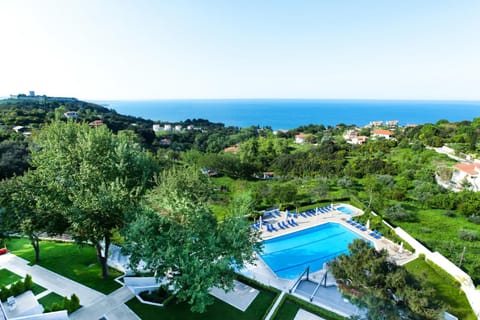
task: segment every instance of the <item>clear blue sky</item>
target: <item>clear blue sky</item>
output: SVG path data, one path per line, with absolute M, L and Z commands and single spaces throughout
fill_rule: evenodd
M 106 0 L 98 1 L 6 0 L 0 3 L 0 96 L 33 90 L 40 94 L 75 97 L 83 99 L 244 98 L 318 98 L 443 99 L 480 100 L 480 0 L 322 0 L 306 1 L 262 0 L 188 1 Z

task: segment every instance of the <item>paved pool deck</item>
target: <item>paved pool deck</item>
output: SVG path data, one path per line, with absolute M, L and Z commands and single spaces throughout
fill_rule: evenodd
M 386 249 L 390 257 L 395 263 L 401 265 L 415 259 L 415 255 L 389 240 L 383 237 L 376 239 L 368 234 L 373 230 L 362 231 L 347 223 L 347 220 L 363 214 L 363 211 L 348 204 L 334 204 L 327 212 L 323 213 L 318 212 L 314 215 L 305 217 L 299 215 L 295 220 L 299 226 L 282 229 L 277 228 L 278 231 L 268 232 L 264 225 L 261 231 L 261 238 L 265 240 L 313 227 L 319 225 L 331 222 L 340 224 L 344 227 L 354 232 L 362 238 L 372 243 L 377 250 Z M 354 315 L 358 315 L 364 313 L 350 303 L 345 301 L 334 284 L 334 279 L 327 280 L 331 286 L 324 288 L 320 288 L 311 303 L 318 305 L 321 307 L 347 317 Z M 260 282 L 276 288 L 287 293 L 293 287 L 296 281 L 277 277 L 275 273 L 265 264 L 261 258 L 257 258 L 255 265 L 248 265 L 242 272 L 244 275 Z M 285 221 L 286 213 L 281 211 L 280 216 L 272 217 L 264 220 L 265 223 L 272 223 L 276 227 L 278 222 Z M 319 281 L 324 273 L 324 269 L 319 271 L 310 273 L 310 279 Z M 339 207 L 348 207 L 354 214 L 346 214 L 335 209 Z M 309 302 L 307 295 L 300 292 L 292 294 Z

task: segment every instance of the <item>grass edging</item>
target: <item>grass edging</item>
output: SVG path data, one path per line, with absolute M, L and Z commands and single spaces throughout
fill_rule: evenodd
M 257 281 L 244 276 L 239 274 L 237 274 L 237 279 L 241 282 L 256 288 L 256 289 L 260 289 L 268 291 L 275 293 L 275 297 L 270 305 L 266 310 L 264 314 L 261 319 L 265 319 L 275 304 L 277 300 L 281 293 L 281 291 L 277 289 L 263 284 Z
M 272 314 L 271 319 L 275 319 L 285 300 L 287 296 L 287 294 L 285 294 L 282 298 L 277 307 Z M 266 315 L 268 315 L 268 313 L 267 313 L 263 319 L 265 319 Z M 275 299 L 274 304 L 276 300 L 277 299 Z M 273 305 L 272 306 L 273 308 Z
M 313 313 L 327 320 L 344 320 L 349 319 L 333 312 L 320 307 L 316 305 L 310 303 L 304 300 L 294 296 L 290 294 L 286 294 L 285 297 L 277 310 L 281 308 L 280 307 L 287 299 L 299 305 L 301 308 Z

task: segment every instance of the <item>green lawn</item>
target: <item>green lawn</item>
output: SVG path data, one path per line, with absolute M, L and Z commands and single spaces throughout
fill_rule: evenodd
M 446 304 L 446 311 L 463 320 L 473 320 L 477 319 L 473 312 L 463 291 L 461 291 L 459 283 L 457 282 L 449 275 L 442 270 L 436 270 L 439 268 L 433 268 L 422 259 L 417 259 L 405 265 L 408 271 L 419 277 L 426 279 L 429 285 L 434 288 L 437 298 Z
M 0 286 L 4 286 L 12 284 L 17 281 L 23 278 L 22 277 L 6 269 L 0 269 Z
M 56 293 L 52 292 L 37 301 L 45 307 L 43 308 L 49 307 L 54 303 L 61 304 L 63 300 L 64 297 L 63 297 Z
M 273 319 L 276 320 L 293 320 L 295 317 L 299 309 L 303 309 L 313 314 L 317 315 L 323 319 L 332 320 L 345 320 L 346 318 L 335 313 L 322 308 L 316 305 L 307 302 L 299 298 L 295 297 L 291 295 L 285 295 L 283 300 Z
M 94 248 L 90 246 L 85 246 L 81 247 L 73 243 L 42 241 L 40 243 L 40 265 L 52 271 L 106 294 L 110 293 L 121 286 L 112 279 L 122 274 L 118 271 L 110 268 L 110 277 L 106 279 L 101 278 L 101 268 L 97 261 L 96 254 Z M 9 250 L 14 254 L 28 260 L 32 263 L 34 262 L 34 251 L 29 241 L 25 239 L 11 239 L 6 242 Z
M 37 295 L 42 292 L 46 290 L 47 289 L 35 283 L 33 283 L 31 290 L 34 295 Z
M 208 307 L 206 313 L 194 313 L 190 311 L 190 306 L 186 303 L 178 303 L 172 302 L 164 308 L 140 303 L 135 297 L 126 303 L 141 319 L 146 320 L 152 319 L 173 320 L 181 319 L 184 320 L 238 320 L 250 320 L 263 319 L 264 315 L 276 296 L 275 292 L 261 290 L 256 298 L 244 313 L 243 312 L 217 299 L 214 304 Z
M 475 230 L 480 236 L 480 226 L 470 222 L 463 216 L 458 213 L 451 217 L 445 215 L 445 210 L 436 210 L 432 209 L 426 210 L 409 207 L 417 214 L 418 222 L 395 222 L 412 236 L 426 245 L 433 251 L 438 251 L 454 263 L 458 265 L 464 246 L 466 249 L 462 266 L 473 279 L 476 283 L 480 283 L 480 264 L 479 258 L 480 256 L 480 241 L 473 241 L 471 242 L 460 239 L 458 234 L 460 229 Z

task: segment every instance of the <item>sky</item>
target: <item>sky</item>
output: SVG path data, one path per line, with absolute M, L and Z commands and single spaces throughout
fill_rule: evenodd
M 271 98 L 337 99 L 401 99 L 480 100 L 480 1 L 476 0 L 229 0 L 220 1 L 112 0 L 93 1 L 75 0 L 1 0 L 0 5 L 0 97 L 34 90 L 38 94 L 73 97 L 89 100 Z

